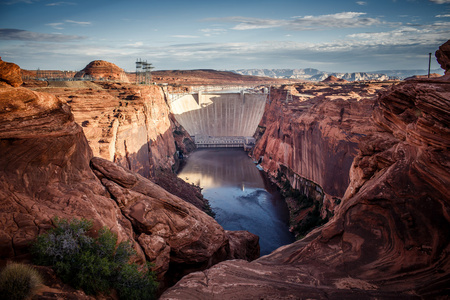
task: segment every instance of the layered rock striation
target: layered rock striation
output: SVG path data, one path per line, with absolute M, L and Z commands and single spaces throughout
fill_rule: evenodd
M 392 87 L 378 97 L 372 116 L 374 121 L 372 128 L 360 142 L 360 147 L 350 168 L 349 186 L 333 218 L 326 224 L 314 230 L 303 239 L 278 249 L 271 254 L 252 262 L 232 261 L 221 263 L 204 272 L 193 273 L 185 277 L 175 286 L 162 295 L 161 299 L 232 299 L 237 295 L 244 299 L 268 298 L 283 299 L 310 298 L 317 299 L 383 299 L 387 298 L 406 299 L 427 299 L 444 298 L 449 295 L 450 253 L 450 197 L 448 193 L 450 182 L 449 148 L 450 144 L 450 81 L 441 79 L 410 80 Z
M 2 61 L 0 56 L 0 87 L 3 86 L 11 86 L 16 87 L 21 86 L 23 82 L 21 76 L 20 68 L 19 66 L 15 64 Z
M 445 75 L 450 75 L 450 40 L 445 43 L 439 47 L 439 48 L 435 53 L 437 60 L 441 67 L 445 72 Z
M 162 186 L 199 208 L 208 210 L 208 202 L 204 199 L 199 190 L 179 179 L 173 172 L 178 168 L 180 162 L 178 158 L 180 152 L 187 154 L 195 149 L 195 144 L 182 126 L 178 124 L 172 115 L 166 101 L 163 90 L 156 86 L 139 86 L 123 83 L 97 82 L 80 82 L 76 88 L 56 87 L 36 89 L 55 95 L 71 107 L 76 122 L 81 125 L 94 155 L 114 162 L 145 177 L 150 178 Z
M 148 261 L 154 263 L 162 290 L 187 273 L 204 269 L 222 260 L 238 257 L 251 260 L 259 256 L 258 237 L 248 233 L 228 233 L 210 217 L 193 205 L 170 193 L 143 176 L 106 159 L 94 156 L 81 126 L 77 123 L 69 105 L 54 95 L 19 87 L 5 86 L 0 88 L 0 224 L 0 263 L 10 260 L 27 260 L 29 256 L 29 246 L 37 236 L 53 226 L 53 217 L 68 218 L 84 218 L 92 220 L 94 224 L 91 234 L 96 235 L 98 230 L 105 226 L 118 235 L 118 241 L 129 240 L 137 252 L 136 261 L 141 262 Z
M 342 198 L 349 183 L 349 171 L 357 152 L 359 139 L 374 130 L 370 118 L 378 91 L 386 89 L 387 84 L 340 84 L 334 83 L 330 85 L 320 85 L 306 84 L 286 87 L 279 89 L 272 89 L 269 102 L 266 106 L 266 111 L 260 123 L 258 140 L 252 154 L 255 160 L 259 161 L 262 168 L 286 191 L 285 196 L 291 212 L 291 229 L 299 238 L 313 227 L 325 222 L 333 213 Z

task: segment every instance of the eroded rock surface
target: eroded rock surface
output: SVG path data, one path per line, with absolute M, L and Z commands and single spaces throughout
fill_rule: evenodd
M 17 64 L 2 61 L 0 57 L 0 85 L 17 87 L 19 86 L 23 83 L 20 72 L 20 68 Z
M 377 93 L 392 84 L 381 83 L 359 84 L 343 84 L 333 83 L 329 85 L 321 84 L 305 84 L 272 89 L 265 113 L 259 125 L 259 136 L 252 155 L 256 161 L 261 161 L 261 166 L 282 189 L 287 191 L 285 194 L 290 213 L 291 230 L 299 239 L 313 228 L 326 222 L 334 213 L 335 208 L 339 205 L 349 183 L 349 171 L 358 148 L 358 144 L 361 138 L 375 130 L 370 120 Z
M 228 238 L 223 228 L 210 217 L 192 205 L 169 193 L 162 188 L 145 178 L 104 159 L 93 157 L 91 163 L 94 171 L 120 208 L 123 214 L 133 225 L 135 233 L 139 236 L 138 241 L 149 261 L 157 261 L 156 269 L 160 270 L 159 277 L 161 278 L 169 269 L 168 263 L 179 265 L 177 272 L 188 272 L 195 264 L 195 268 L 206 268 L 217 262 L 228 258 L 229 248 Z
M 52 217 L 57 216 L 68 218 L 81 217 L 95 220 L 95 229 L 106 226 L 118 234 L 120 240 L 132 238 L 131 223 L 123 217 L 118 208 L 109 198 L 104 188 L 91 171 L 89 164 L 92 153 L 80 126 L 76 124 L 68 106 L 52 95 L 30 91 L 24 88 L 11 88 L 0 88 L 0 179 L 1 227 L 0 231 L 2 250 L 0 255 L 3 259 L 27 253 L 27 246 L 37 235 L 52 226 Z
M 446 75 L 450 75 L 450 40 L 445 43 L 439 47 L 435 54 L 436 58 L 442 69 L 444 69 Z
M 94 224 L 92 235 L 105 226 L 118 235 L 119 241 L 130 240 L 137 253 L 136 261 L 141 262 L 146 260 L 155 264 L 155 270 L 163 288 L 190 272 L 196 270 L 202 270 L 222 260 L 233 258 L 230 248 L 229 235 L 210 217 L 192 205 L 171 194 L 144 177 L 103 158 L 94 157 L 81 126 L 77 124 L 68 104 L 53 95 L 10 86 L 0 88 L 0 264 L 8 260 L 29 259 L 29 245 L 37 236 L 53 226 L 53 217 L 91 219 Z M 246 235 L 240 242 L 233 238 L 233 245 L 255 246 Z M 246 250 L 233 250 L 233 253 L 245 253 Z M 248 253 L 255 253 L 256 249 L 247 249 Z
M 394 298 L 398 299 L 435 298 L 448 296 L 450 283 L 450 238 L 450 197 L 448 193 L 450 182 L 449 148 L 450 144 L 450 82 L 439 79 L 407 81 L 391 88 L 380 96 L 373 114 L 374 126 L 370 133 L 361 143 L 361 147 L 350 169 L 350 184 L 333 219 L 323 226 L 314 230 L 302 240 L 278 249 L 271 254 L 250 263 L 238 260 L 221 263 L 204 272 L 191 273 L 162 295 L 161 299 L 292 299 L 302 298 L 323 299 L 377 299 Z
M 288 95 L 286 90 L 272 90 L 271 101 L 259 126 L 265 129 L 253 152 L 253 156 L 257 159 L 263 157 L 261 165 L 274 179 L 280 171 L 286 174 L 293 188 L 302 188 L 298 178 L 303 177 L 319 185 L 327 195 L 342 197 L 349 182 L 348 171 L 356 154 L 359 138 L 372 130 L 370 120 L 377 91 L 383 90 L 386 85 L 378 84 L 344 85 L 321 86 L 304 84 L 291 89 Z M 288 97 L 292 94 L 292 102 Z
M 171 115 L 162 88 L 155 86 L 139 86 L 122 83 L 98 82 L 77 82 L 82 84 L 79 88 L 54 87 L 35 90 L 51 93 L 67 103 L 71 108 L 76 122 L 81 125 L 91 148 L 94 156 L 105 158 L 154 181 L 183 199 L 201 209 L 207 210 L 208 203 L 198 191 L 177 177 L 173 171 L 178 168 L 179 162 L 177 151 L 187 154 L 195 149 L 195 145 L 189 135 L 174 119 Z

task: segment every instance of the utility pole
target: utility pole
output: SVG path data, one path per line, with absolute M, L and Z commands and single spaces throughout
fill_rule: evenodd
M 432 53 L 429 53 L 429 57 L 428 72 L 428 78 L 430 78 L 430 73 L 431 69 L 430 71 L 431 63 L 431 57 Z

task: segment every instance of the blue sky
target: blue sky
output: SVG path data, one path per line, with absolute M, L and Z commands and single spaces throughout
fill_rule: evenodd
M 370 0 L 358 1 L 248 0 L 208 1 L 198 0 L 168 1 L 62 0 L 0 0 L 0 55 L 4 61 L 14 62 L 25 69 L 45 69 L 80 70 L 92 60 L 101 59 L 112 62 L 129 71 L 134 70 L 136 59 L 140 58 L 152 63 L 156 69 L 199 69 L 290 68 L 316 68 L 324 71 L 343 72 L 354 72 L 393 69 L 428 69 L 428 52 L 433 52 L 432 68 L 440 68 L 434 57 L 434 53 L 441 44 L 450 39 L 450 0 Z

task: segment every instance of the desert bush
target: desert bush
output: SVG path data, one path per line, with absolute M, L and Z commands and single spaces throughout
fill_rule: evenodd
M 136 254 L 129 242 L 122 242 L 117 245 L 117 236 L 106 228 L 101 229 L 97 238 L 88 237 L 87 233 L 92 227 L 92 222 L 84 219 L 71 221 L 55 219 L 56 227 L 44 234 L 39 236 L 32 246 L 32 253 L 36 263 L 39 264 L 52 266 L 59 277 L 76 288 L 82 289 L 88 294 L 108 293 L 112 288 L 116 288 L 122 299 L 140 299 L 138 298 L 129 298 L 127 292 L 122 290 L 133 285 L 134 281 L 138 282 L 139 289 L 134 293 L 145 299 L 151 299 L 156 291 L 157 285 L 152 271 L 140 270 L 136 264 L 129 264 L 129 259 Z
M 11 263 L 4 268 L 0 274 L 0 299 L 18 300 L 25 299 L 29 298 L 34 295 L 39 286 L 42 284 L 42 278 L 38 271 L 29 265 L 15 263 Z
M 156 292 L 157 286 L 155 276 L 153 272 L 143 272 L 138 270 L 138 266 L 135 264 L 127 264 L 121 269 L 119 275 L 118 273 L 116 288 L 118 292 L 121 299 L 137 300 L 156 299 L 155 290 Z M 150 266 L 147 267 L 150 269 Z

